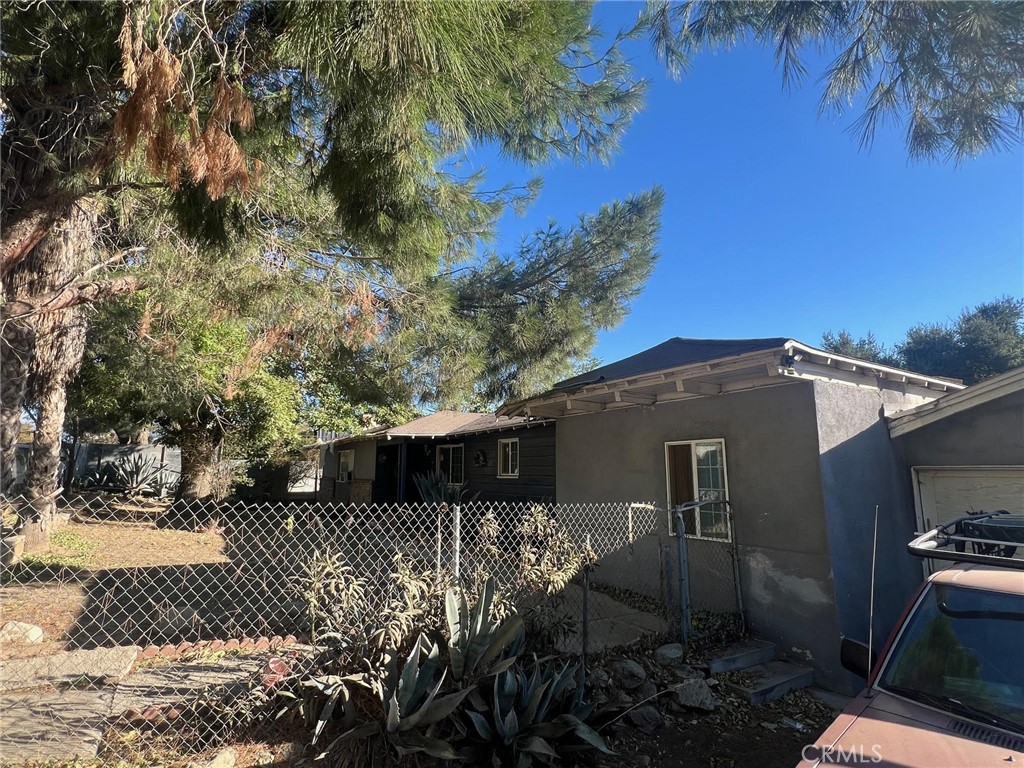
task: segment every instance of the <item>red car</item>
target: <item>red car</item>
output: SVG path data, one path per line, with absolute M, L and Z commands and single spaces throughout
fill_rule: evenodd
M 835 765 L 940 768 L 1024 765 L 1024 560 L 1015 557 L 1017 546 L 1024 543 L 1024 518 L 999 513 L 958 519 L 928 533 L 908 545 L 911 552 L 929 558 L 958 560 L 959 565 L 935 573 L 923 584 L 875 662 L 864 643 L 843 639 L 840 655 L 845 668 L 867 679 L 867 687 L 814 743 L 804 748 L 800 768 Z

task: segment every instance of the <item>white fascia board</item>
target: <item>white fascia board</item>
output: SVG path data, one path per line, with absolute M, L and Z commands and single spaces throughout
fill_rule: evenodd
M 833 382 L 875 390 L 879 389 L 878 381 L 880 377 L 834 367 L 821 363 L 797 361 L 786 367 L 781 367 L 780 371 L 784 378 L 812 381 L 822 381 Z M 890 379 L 885 379 L 903 390 L 906 394 L 910 394 L 928 398 L 939 398 L 943 393 L 937 390 L 918 385 L 911 381 L 897 382 Z
M 822 359 L 824 365 L 852 372 L 863 371 L 865 376 L 876 376 L 899 383 L 910 383 L 940 392 L 955 391 L 965 389 L 965 385 L 937 377 L 925 375 L 872 362 L 844 356 L 813 348 L 794 340 L 789 340 L 786 345 L 788 349 Z
M 891 437 L 897 437 L 958 413 L 1011 394 L 1024 390 L 1024 368 L 1019 368 L 944 397 L 935 401 L 918 406 L 911 410 L 890 416 L 889 430 Z

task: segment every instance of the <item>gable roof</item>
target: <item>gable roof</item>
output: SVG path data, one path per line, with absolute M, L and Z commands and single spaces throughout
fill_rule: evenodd
M 881 386 L 881 380 L 896 383 L 923 396 L 933 398 L 964 387 L 953 380 L 924 375 L 824 351 L 785 337 L 746 339 L 692 339 L 675 337 L 637 354 L 563 381 L 540 395 L 503 405 L 498 414 L 556 417 L 637 405 L 650 406 L 662 402 L 717 395 L 748 389 L 785 384 L 798 380 L 840 380 L 864 386 Z
M 1015 393 L 1024 392 L 1024 367 L 1020 367 L 991 378 L 912 409 L 895 413 L 888 417 L 890 434 L 894 438 L 948 417 Z

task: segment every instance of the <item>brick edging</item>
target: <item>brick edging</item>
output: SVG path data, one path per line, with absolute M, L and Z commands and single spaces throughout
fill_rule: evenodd
M 304 635 L 297 636 L 292 634 L 285 636 L 281 635 L 237 638 L 225 640 L 206 640 L 191 642 L 182 642 L 176 646 L 169 644 L 161 646 L 151 644 L 139 650 L 137 660 L 157 658 L 176 658 L 189 653 L 227 651 L 246 651 L 263 652 L 299 643 L 308 644 L 309 638 Z

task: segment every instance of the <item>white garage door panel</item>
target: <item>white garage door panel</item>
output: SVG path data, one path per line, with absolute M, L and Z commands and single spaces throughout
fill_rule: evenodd
M 1024 514 L 1024 466 L 1006 467 L 914 467 L 917 484 L 920 523 L 923 531 L 971 512 L 989 512 L 1005 509 L 1014 514 Z

